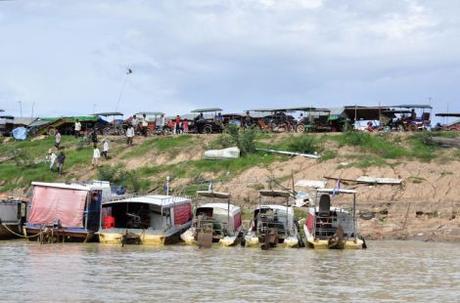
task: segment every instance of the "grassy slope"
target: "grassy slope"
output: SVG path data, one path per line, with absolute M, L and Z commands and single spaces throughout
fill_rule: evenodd
M 323 156 L 322 162 L 339 156 L 347 158 L 349 166 L 362 167 L 392 165 L 388 160 L 402 161 L 407 160 L 431 161 L 441 157 L 440 148 L 425 143 L 425 134 L 420 133 L 406 136 L 394 135 L 371 135 L 364 133 L 346 133 L 331 135 L 285 135 L 257 134 L 257 145 L 293 151 L 310 153 L 316 151 L 320 152 Z M 16 188 L 25 188 L 33 181 L 45 181 L 68 180 L 80 178 L 84 179 L 85 175 L 92 176 L 89 172 L 92 150 L 90 146 L 81 144 L 77 139 L 70 137 L 63 137 L 63 143 L 67 157 L 65 165 L 65 175 L 61 177 L 54 172 L 50 172 L 47 163 L 43 161 L 47 151 L 53 144 L 53 138 L 47 138 L 42 140 L 19 142 L 9 142 L 0 146 L 0 158 L 5 158 L 15 153 L 20 155 L 16 161 L 12 160 L 0 162 L 0 191 L 9 191 Z M 175 179 L 186 179 L 190 183 L 210 175 L 215 179 L 224 180 L 231 178 L 251 167 L 258 166 L 267 166 L 276 161 L 281 161 L 289 159 L 288 157 L 257 152 L 235 160 L 212 161 L 208 160 L 191 160 L 173 164 L 148 165 L 129 171 L 129 178 L 125 176 L 117 180 L 110 171 L 102 176 L 124 182 L 128 179 L 128 188 L 144 191 L 152 188 L 152 183 L 161 183 L 166 173 Z M 154 151 L 159 154 L 165 154 L 173 158 L 180 153 L 187 153 L 191 145 L 205 145 L 203 137 L 191 136 L 181 136 L 177 137 L 160 137 L 150 138 L 135 146 L 127 149 L 124 143 L 112 142 L 112 155 L 121 163 L 125 160 L 141 158 L 149 152 Z M 213 142 L 207 143 L 207 147 L 219 145 L 221 138 L 217 137 Z M 342 153 L 342 147 L 350 147 L 355 151 L 346 155 Z M 189 192 L 197 188 L 194 184 L 184 190 Z M 18 163 L 21 157 L 27 159 L 26 163 Z M 460 154 L 457 150 L 454 154 L 454 158 L 460 158 Z M 119 170 L 127 170 L 121 164 Z

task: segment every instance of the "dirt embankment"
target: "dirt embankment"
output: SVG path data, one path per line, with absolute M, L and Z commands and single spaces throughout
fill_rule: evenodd
M 350 167 L 344 168 L 340 159 L 321 162 L 304 158 L 296 157 L 284 162 L 275 163 L 266 168 L 255 167 L 247 170 L 227 183 L 221 185 L 220 189 L 230 191 L 236 201 L 241 201 L 241 205 L 248 206 L 257 201 L 257 189 L 267 184 L 271 178 L 277 178 L 285 186 L 290 188 L 292 184 L 292 175 L 296 181 L 301 179 L 320 180 L 326 176 L 347 179 L 353 179 L 365 175 L 376 177 L 401 178 L 404 182 L 400 185 L 369 185 L 341 184 L 341 188 L 352 188 L 357 190 L 358 212 L 372 218 L 367 220 L 359 218 L 359 224 L 361 232 L 365 237 L 373 239 L 410 239 L 460 241 L 460 187 L 458 183 L 460 179 L 460 162 L 453 161 L 446 164 L 432 163 L 424 163 L 409 161 L 383 167 L 371 167 L 364 169 Z M 334 188 L 336 181 L 328 181 L 328 187 Z M 337 203 L 346 205 L 337 198 Z

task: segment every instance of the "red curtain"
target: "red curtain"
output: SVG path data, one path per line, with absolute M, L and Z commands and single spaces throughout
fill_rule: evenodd
M 83 227 L 83 217 L 86 199 L 88 192 L 79 190 L 67 189 L 48 187 L 34 186 L 31 210 L 27 221 L 32 224 L 45 224 L 47 225 L 55 223 L 59 220 L 61 225 L 64 227 Z

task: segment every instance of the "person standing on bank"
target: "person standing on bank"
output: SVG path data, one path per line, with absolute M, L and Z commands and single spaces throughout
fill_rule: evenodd
M 146 114 L 144 112 L 143 117 L 143 118 L 141 122 L 142 129 L 142 133 L 144 137 L 147 137 L 148 129 L 148 122 L 146 118 Z
M 58 129 L 55 135 L 55 146 L 58 150 L 59 149 L 61 141 L 61 135 Z
M 80 136 L 81 130 L 81 124 L 78 119 L 76 119 L 74 127 L 74 134 L 76 138 Z
M 127 130 L 126 133 L 127 138 L 127 142 L 128 146 L 132 146 L 133 144 L 133 139 L 135 131 L 134 132 L 134 127 L 131 125 L 130 125 Z
M 180 115 L 177 115 L 175 119 L 175 132 L 176 134 L 180 134 L 181 132 L 181 120 Z
M 109 141 L 106 137 L 103 141 L 103 149 L 102 153 L 104 157 L 107 161 L 108 158 L 109 146 Z
M 93 168 L 98 167 L 98 164 L 100 156 L 101 156 L 99 148 L 95 144 L 93 151 L 92 166 Z
M 62 175 L 64 162 L 66 157 L 64 153 L 64 151 L 60 151 L 57 157 L 58 169 L 59 175 Z

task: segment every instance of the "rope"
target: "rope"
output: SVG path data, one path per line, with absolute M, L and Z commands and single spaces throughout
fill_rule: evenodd
M 12 234 L 18 237 L 24 238 L 26 239 L 30 239 L 40 236 L 41 232 L 37 234 L 32 236 L 28 236 L 17 233 L 10 229 L 6 224 L 2 223 L 1 225 L 8 231 Z

